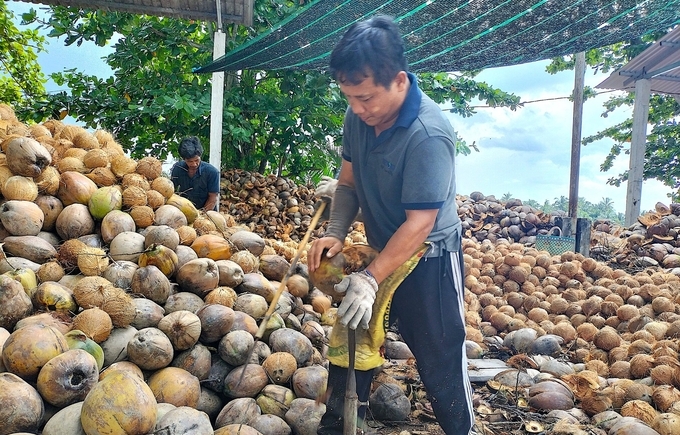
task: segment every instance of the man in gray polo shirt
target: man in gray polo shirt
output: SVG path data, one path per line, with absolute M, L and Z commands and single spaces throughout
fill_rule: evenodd
M 381 253 L 364 271 L 348 275 L 335 288 L 345 296 L 338 309 L 338 321 L 352 329 L 368 327 L 379 284 L 410 258 L 424 242 L 429 242 L 430 249 L 396 290 L 390 308 L 390 323 L 397 323 L 399 332 L 415 356 L 418 368 L 439 424 L 448 435 L 469 434 L 474 421 L 472 406 L 472 390 L 468 379 L 465 352 L 464 293 L 460 247 L 461 224 L 456 211 L 454 166 L 455 133 L 437 105 L 418 88 L 416 76 L 409 73 L 404 55 L 404 44 L 396 25 L 389 17 L 377 16 L 349 28 L 331 54 L 330 71 L 349 103 L 344 123 L 342 165 L 332 204 L 329 224 L 325 236 L 315 241 L 307 254 L 310 272 L 318 268 L 324 249 L 330 257 L 341 251 L 348 229 L 361 207 L 368 243 Z M 319 435 L 341 435 L 346 369 L 330 364 L 328 385 L 330 394 L 318 431 Z M 357 392 L 360 402 L 367 401 L 373 372 L 357 371 Z M 359 409 L 360 419 L 366 410 Z

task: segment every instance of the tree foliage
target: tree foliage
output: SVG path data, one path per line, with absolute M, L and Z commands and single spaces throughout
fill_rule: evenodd
M 23 97 L 30 97 L 44 94 L 45 90 L 44 85 L 45 78 L 37 61 L 37 53 L 44 49 L 44 38 L 34 29 L 27 29 L 19 30 L 14 22 L 15 16 L 8 8 L 4 0 L 0 0 L 0 101 L 12 104 L 20 103 Z
M 92 41 L 101 46 L 111 44 L 116 51 L 104 59 L 114 72 L 109 78 L 96 77 L 81 71 L 66 71 L 50 76 L 56 83 L 67 87 L 68 91 L 28 99 L 16 110 L 20 117 L 39 122 L 64 109 L 74 118 L 89 127 L 110 130 L 132 156 L 154 155 L 163 158 L 175 155 L 178 141 L 186 135 L 198 135 L 207 145 L 210 131 L 211 74 L 193 74 L 192 69 L 212 61 L 214 23 L 59 7 L 50 7 L 44 15 L 33 11 L 23 17 L 24 24 L 37 23 L 49 32 L 49 37 L 63 37 L 66 45 L 79 45 L 84 41 Z M 302 181 L 309 181 L 334 172 L 340 164 L 339 148 L 346 102 L 326 72 L 320 71 L 244 71 L 225 73 L 222 156 L 222 168 L 237 168 L 286 176 Z M 517 107 L 520 98 L 474 80 L 478 72 L 420 75 L 419 84 L 437 103 L 452 102 L 452 112 L 469 117 L 473 112 L 470 102 L 474 98 L 485 101 L 490 105 Z M 225 27 L 228 51 L 247 41 L 297 10 L 302 2 L 279 0 L 255 0 L 254 26 L 248 28 L 233 24 Z M 477 147 L 458 140 L 459 153 L 467 154 Z
M 657 179 L 665 185 L 677 190 L 680 188 L 680 162 L 677 157 L 680 153 L 680 127 L 677 122 L 680 115 L 680 100 L 672 96 L 655 94 L 650 97 L 649 112 L 649 122 L 643 174 L 643 179 Z M 614 71 L 627 63 L 668 32 L 654 32 L 635 40 L 618 43 L 604 48 L 589 50 L 586 54 L 586 63 L 597 71 L 606 73 Z M 603 139 L 610 139 L 613 143 L 607 156 L 600 166 L 601 171 L 605 172 L 611 169 L 616 159 L 630 154 L 633 120 L 629 118 L 618 124 L 583 139 L 582 144 L 587 145 Z M 635 96 L 634 91 L 620 95 L 613 96 L 605 103 L 602 117 L 606 117 L 616 110 L 628 110 L 631 114 Z M 574 57 L 555 58 L 547 68 L 548 72 L 553 73 L 574 68 Z M 618 186 L 628 179 L 628 170 L 609 178 L 608 184 Z M 593 89 L 588 89 L 590 95 L 594 94 Z

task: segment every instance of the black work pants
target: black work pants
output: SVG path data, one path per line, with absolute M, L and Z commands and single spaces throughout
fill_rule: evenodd
M 397 322 L 399 333 L 416 358 L 418 370 L 439 424 L 447 435 L 464 435 L 469 433 L 474 421 L 472 406 L 472 390 L 467 373 L 467 362 L 465 350 L 464 291 L 462 280 L 462 261 L 458 254 L 445 252 L 441 257 L 423 258 L 395 292 L 390 309 L 390 323 Z M 317 434 L 322 435 L 342 435 L 344 395 L 347 369 L 331 365 L 329 373 L 328 386 L 331 391 Z M 374 371 L 356 371 L 357 393 L 360 402 L 367 402 Z M 360 407 L 358 418 L 364 418 L 365 407 Z

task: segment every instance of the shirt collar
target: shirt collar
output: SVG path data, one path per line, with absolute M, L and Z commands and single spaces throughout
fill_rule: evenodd
M 408 72 L 408 76 L 410 83 L 410 87 L 407 95 L 401 108 L 397 119 L 392 127 L 409 127 L 416 118 L 417 118 L 422 98 L 422 94 L 417 84 L 417 80 L 414 74 Z

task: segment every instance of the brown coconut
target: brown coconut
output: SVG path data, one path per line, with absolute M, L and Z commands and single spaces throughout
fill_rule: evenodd
M 91 170 L 91 171 L 85 175 L 94 182 L 98 187 L 111 186 L 117 183 L 117 178 L 113 172 L 107 167 L 98 167 Z
M 71 271 L 77 268 L 78 256 L 80 252 L 87 248 L 86 244 L 80 240 L 76 239 L 68 239 L 61 244 L 58 249 L 56 258 L 60 265 L 67 271 Z
M 599 348 L 603 350 L 608 351 L 620 345 L 621 341 L 621 337 L 616 330 L 608 326 L 606 326 L 597 332 L 593 338 L 593 344 Z
M 150 188 L 161 193 L 166 200 L 170 198 L 175 192 L 174 183 L 170 179 L 166 177 L 161 177 L 159 176 L 151 180 Z
M 16 175 L 8 178 L 2 186 L 0 186 L 2 195 L 8 200 L 17 200 L 34 201 L 38 195 L 38 187 L 32 178 Z
M 238 297 L 233 288 L 226 286 L 220 286 L 213 290 L 208 293 L 204 298 L 205 302 L 208 304 L 220 304 L 228 307 L 232 309 Z
M 183 225 L 176 228 L 176 230 L 179 236 L 181 245 L 190 246 L 194 242 L 198 235 L 196 231 L 193 227 L 187 225 Z
M 284 385 L 288 383 L 297 369 L 297 363 L 295 357 L 289 353 L 285 352 L 275 352 L 268 356 L 262 364 L 262 366 L 271 380 L 275 383 L 280 385 Z
M 88 276 L 99 276 L 106 270 L 109 264 L 109 257 L 103 249 L 87 246 L 77 255 L 77 265 L 82 274 Z
M 634 417 L 644 422 L 649 425 L 651 425 L 659 413 L 653 406 L 646 402 L 641 400 L 634 400 L 626 402 L 621 408 L 620 413 L 623 417 Z
M 129 212 L 129 214 L 132 218 L 136 226 L 140 228 L 145 228 L 149 226 L 154 224 L 155 218 L 154 210 L 150 207 L 146 205 L 139 206 L 134 206 Z
M 34 178 L 34 181 L 40 193 L 53 196 L 57 194 L 59 187 L 60 179 L 60 175 L 57 168 L 53 166 L 48 166 L 43 170 L 39 176 Z
M 119 155 L 113 156 L 111 158 L 111 170 L 117 177 L 122 179 L 125 175 L 136 171 L 137 161 L 131 158 L 124 155 L 123 153 Z M 101 148 L 106 149 L 106 146 Z
M 153 180 L 157 178 L 161 175 L 162 171 L 162 162 L 156 158 L 151 156 L 147 156 L 138 161 L 136 169 L 136 172 L 144 176 L 148 180 Z
M 151 189 L 146 191 L 147 199 L 147 205 L 154 210 L 161 206 L 165 204 L 165 199 L 161 193 L 155 190 Z
M 95 307 L 85 309 L 75 316 L 73 320 L 73 329 L 77 329 L 80 330 L 97 343 L 101 343 L 108 338 L 113 328 L 113 325 L 110 316 L 103 310 Z
M 146 191 L 142 188 L 137 186 L 132 185 L 124 188 L 123 193 L 123 209 L 130 209 L 139 206 L 147 206 L 147 200 Z
M 83 162 L 86 167 L 90 169 L 101 167 L 106 167 L 109 163 L 109 156 L 105 151 L 98 148 L 94 148 L 85 152 L 83 158 Z
M 136 314 L 136 307 L 131 296 L 122 289 L 112 286 L 105 291 L 104 296 L 104 300 L 101 305 L 101 309 L 105 311 L 110 315 L 113 325 L 118 328 L 124 328 L 130 325 L 135 318 Z

